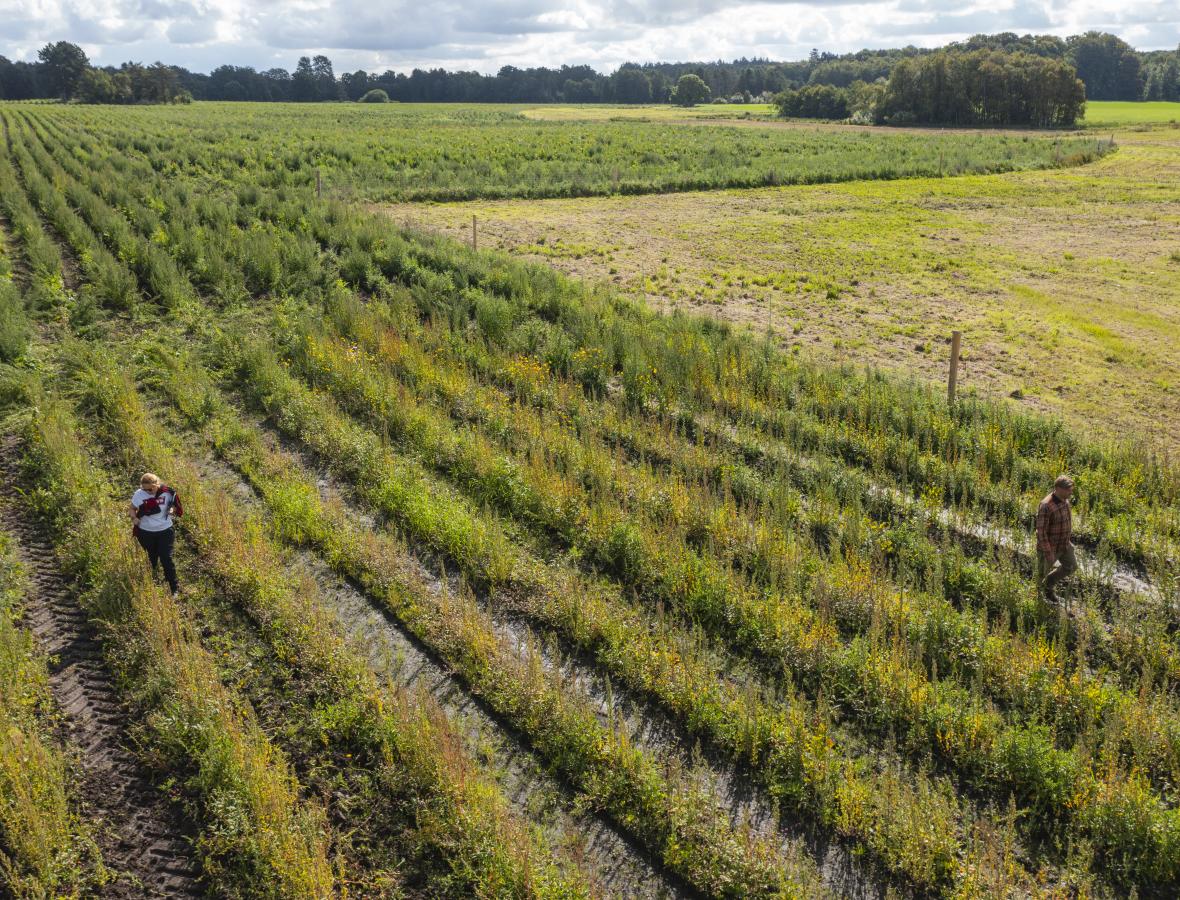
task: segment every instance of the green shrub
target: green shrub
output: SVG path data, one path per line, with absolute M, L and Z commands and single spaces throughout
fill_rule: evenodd
M 514 305 L 499 297 L 485 294 L 478 297 L 476 301 L 476 320 L 480 329 L 489 340 L 495 343 L 500 343 L 506 340 L 512 332 L 515 321 L 515 309 Z

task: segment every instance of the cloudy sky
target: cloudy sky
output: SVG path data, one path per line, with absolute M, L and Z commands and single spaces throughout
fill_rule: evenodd
M 503 65 L 589 64 L 606 72 L 625 62 L 727 59 L 744 56 L 790 59 L 804 57 L 812 47 L 839 52 L 869 47 L 940 44 L 981 32 L 1014 31 L 1065 35 L 1095 28 L 1116 33 L 1140 49 L 1175 48 L 1180 41 L 1180 3 L 1175 0 L 1003 0 L 975 3 L 965 0 L 823 0 L 817 3 L 699 0 L 503 0 L 211 0 L 0 0 L 0 56 L 30 60 L 47 40 L 67 39 L 82 45 L 96 64 L 161 60 L 204 72 L 221 63 L 292 69 L 299 55 L 323 52 L 333 59 L 337 72 L 362 68 L 371 71 L 437 66 L 493 72 Z

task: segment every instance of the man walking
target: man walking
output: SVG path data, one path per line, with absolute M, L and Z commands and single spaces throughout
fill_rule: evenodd
M 1056 479 L 1053 491 L 1040 502 L 1036 517 L 1036 530 L 1038 565 L 1038 587 L 1049 601 L 1057 603 L 1056 585 L 1075 571 L 1077 566 L 1074 550 L 1071 540 L 1072 523 L 1069 499 L 1073 490 L 1073 481 L 1063 474 Z

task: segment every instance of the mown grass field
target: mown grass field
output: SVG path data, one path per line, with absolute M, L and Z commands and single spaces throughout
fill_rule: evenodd
M 312 144 L 275 156 L 297 110 L 197 109 L 181 129 L 177 110 L 0 105 L 0 472 L 6 491 L 0 551 L 0 884 L 84 895 L 128 890 L 129 878 L 180 878 L 170 896 L 554 897 L 1171 897 L 1180 883 L 1180 578 L 1180 468 L 1142 444 L 1113 442 L 971 395 L 951 409 L 938 390 L 874 371 L 814 360 L 687 310 L 664 316 L 600 282 L 568 279 L 550 267 L 409 228 L 331 191 L 317 198 Z M 1061 606 L 1045 604 L 1030 582 L 1029 526 L 1037 502 L 1062 469 L 1077 478 L 1076 537 L 1084 565 Z M 145 468 L 160 473 L 185 499 L 176 542 L 185 591 L 173 598 L 154 581 L 126 523 L 127 496 Z M 87 680 L 67 706 L 36 643 L 48 623 L 94 634 L 90 664 L 109 673 L 108 698 Z M 131 793 L 110 789 L 101 823 L 84 789 L 105 740 L 136 756 L 121 776 L 155 788 L 160 810 L 145 835 Z M 57 724 L 97 707 L 124 724 L 83 752 Z M 148 848 L 163 836 L 190 850 L 164 864 Z M 943 190 L 989 181 L 968 177 L 925 182 Z
M 1180 122 L 1180 103 L 1163 101 L 1143 102 L 1089 101 L 1083 123 L 1087 127 L 1099 128 L 1112 125 L 1117 126 L 1152 124 L 1172 124 Z
M 702 312 L 762 332 L 771 327 L 780 345 L 817 360 L 878 365 L 935 382 L 946 378 L 948 336 L 954 327 L 965 331 L 963 385 L 999 398 L 1018 391 L 1017 406 L 1064 416 L 1079 429 L 1115 437 L 1132 431 L 1164 451 L 1180 445 L 1180 128 L 1140 124 L 1114 127 L 1117 153 L 1085 167 L 978 177 L 907 180 L 643 197 L 388 207 L 391 215 L 463 238 L 477 214 L 486 244 L 550 264 L 578 277 L 605 280 L 659 308 Z M 1095 103 L 1090 106 L 1099 119 L 1162 118 L 1169 110 L 1146 113 Z

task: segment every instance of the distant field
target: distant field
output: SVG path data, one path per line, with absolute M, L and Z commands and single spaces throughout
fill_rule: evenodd
M 705 104 L 687 108 L 665 104 L 625 105 L 588 104 L 582 105 L 541 105 L 529 107 L 522 111 L 528 118 L 545 121 L 596 121 L 618 119 L 630 120 L 643 119 L 658 121 L 690 119 L 768 118 L 776 115 L 776 108 L 771 104 L 751 103 L 747 104 Z
M 634 105 L 542 105 L 524 108 L 523 115 L 529 118 L 544 121 L 587 121 L 632 120 L 664 121 L 746 119 L 771 120 L 778 118 L 773 104 L 708 104 L 687 108 L 664 104 Z M 1083 126 L 1093 127 L 1180 122 L 1180 102 L 1144 102 L 1088 101 Z M 881 131 L 897 133 L 893 128 Z
M 1180 102 L 1140 102 L 1088 101 L 1083 125 L 1094 127 L 1145 124 L 1180 123 Z
M 998 396 L 1019 392 L 1018 405 L 1061 414 L 1088 430 L 1124 435 L 1128 429 L 1175 450 L 1180 443 L 1180 128 L 1117 131 L 1118 152 L 1098 163 L 1074 169 L 949 179 L 925 179 L 643 197 L 390 207 L 391 214 L 463 237 L 474 212 L 483 224 L 483 241 L 587 278 L 604 279 L 660 308 L 698 310 L 762 331 L 771 325 L 781 342 L 815 358 L 871 363 L 938 381 L 945 377 L 947 336 L 954 326 L 966 331 L 964 384 Z
M 872 129 L 828 130 L 727 126 L 648 121 L 538 122 L 521 116 L 522 107 L 443 104 L 403 105 L 197 104 L 190 107 L 126 110 L 124 121 L 131 131 L 173 153 L 179 171 L 238 166 L 259 169 L 268 185 L 293 184 L 299 167 L 319 167 L 331 196 L 364 200 L 453 200 L 629 194 L 789 184 L 1028 169 L 1083 160 L 1098 153 L 1100 137 L 959 133 L 920 134 Z M 60 113 L 81 124 L 101 121 L 101 111 L 66 107 Z

